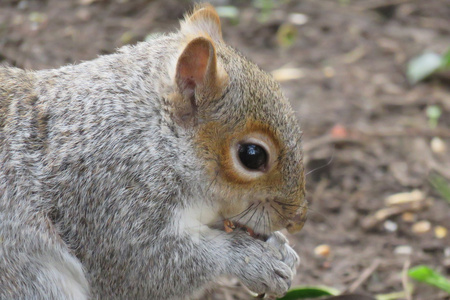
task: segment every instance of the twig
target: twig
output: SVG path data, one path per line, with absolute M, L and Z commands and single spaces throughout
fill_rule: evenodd
M 378 259 L 375 259 L 369 267 L 364 270 L 356 281 L 348 288 L 346 292 L 352 293 L 368 279 L 371 275 L 379 266 L 381 262 L 381 260 L 377 258 Z
M 426 199 L 424 201 L 412 202 L 408 203 L 404 205 L 386 208 L 381 209 L 375 212 L 375 214 L 366 217 L 362 220 L 361 224 L 362 228 L 366 230 L 370 230 L 388 218 L 392 216 L 400 214 L 404 212 L 411 211 L 421 211 L 425 208 L 430 207 L 433 201 Z
M 408 270 L 410 266 L 410 259 L 407 259 L 404 264 L 403 266 L 402 275 L 402 283 L 405 294 L 405 296 L 406 300 L 411 300 L 411 293 L 408 284 Z

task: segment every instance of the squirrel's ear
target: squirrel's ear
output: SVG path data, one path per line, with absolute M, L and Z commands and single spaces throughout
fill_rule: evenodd
M 204 37 L 197 37 L 189 42 L 178 59 L 176 67 L 176 73 L 175 78 L 177 87 L 184 100 L 188 99 L 195 108 L 200 107 L 207 102 L 220 97 L 228 81 L 228 76 L 221 66 L 217 63 L 216 51 L 212 41 Z
M 216 42 L 223 42 L 222 35 L 220 19 L 214 7 L 209 4 L 201 4 L 196 6 L 195 5 L 193 12 L 185 16 L 185 20 L 181 22 L 181 30 L 185 35 L 190 36 L 195 36 L 207 34 Z

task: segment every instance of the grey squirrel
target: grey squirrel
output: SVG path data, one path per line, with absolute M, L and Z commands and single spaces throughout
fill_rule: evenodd
M 94 60 L 53 70 L 29 71 L 0 66 L 0 299 L 191 299 L 220 276 L 235 276 L 253 292 L 270 296 L 281 296 L 288 290 L 299 261 L 298 256 L 278 230 L 285 228 L 295 233 L 305 224 L 306 206 L 300 130 L 294 113 L 274 79 L 223 42 L 219 18 L 212 5 L 198 5 L 183 21 L 180 31 L 119 49 L 117 53 L 100 57 Z M 236 226 L 231 232 L 226 232 L 225 220 Z

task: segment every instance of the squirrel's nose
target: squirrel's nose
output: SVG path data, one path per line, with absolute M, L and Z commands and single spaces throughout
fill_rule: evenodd
M 287 231 L 292 234 L 298 232 L 302 229 L 307 218 L 307 203 L 305 199 L 304 205 L 301 206 L 296 212 L 294 216 L 290 219 L 288 224 L 286 227 Z

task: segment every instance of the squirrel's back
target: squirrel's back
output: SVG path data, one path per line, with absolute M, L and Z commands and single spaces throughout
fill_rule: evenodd
M 12 109 L 18 105 L 27 106 L 32 106 L 36 100 L 36 96 L 33 92 L 33 85 L 34 77 L 32 74 L 18 68 L 2 67 L 0 65 L 0 124 L 1 132 L 3 133 L 7 118 L 12 116 L 11 108 Z

